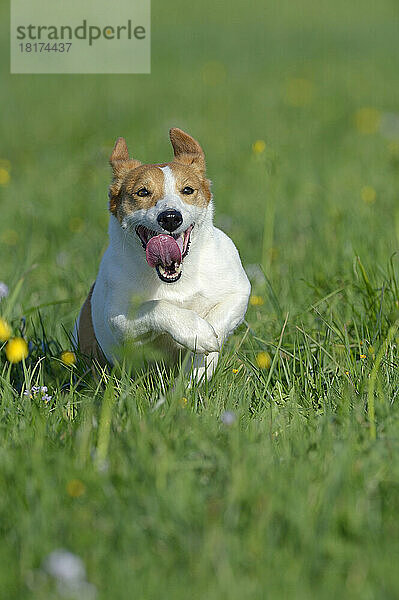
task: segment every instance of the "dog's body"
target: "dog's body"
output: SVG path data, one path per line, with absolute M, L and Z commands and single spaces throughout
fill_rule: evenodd
M 213 208 L 209 182 L 205 177 L 205 163 L 202 150 L 197 142 L 180 130 L 172 129 L 171 138 L 176 157 L 172 163 L 159 165 L 142 165 L 128 156 L 126 144 L 120 137 L 110 158 L 115 178 L 110 188 L 110 206 L 109 245 L 102 259 L 91 298 L 91 315 L 95 338 L 105 357 L 111 364 L 121 357 L 118 351 L 126 340 L 154 339 L 166 333 L 176 348 L 185 348 L 193 352 L 195 379 L 199 380 L 207 369 L 207 377 L 211 376 L 216 366 L 219 352 L 224 341 L 244 318 L 250 291 L 250 285 L 233 242 L 221 231 L 213 226 Z M 78 339 L 80 331 L 78 321 L 76 330 Z

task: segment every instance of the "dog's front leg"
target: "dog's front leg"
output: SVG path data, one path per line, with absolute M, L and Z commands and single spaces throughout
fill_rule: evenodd
M 230 295 L 212 308 L 206 317 L 207 322 L 211 325 L 217 334 L 221 345 L 225 340 L 243 320 L 247 307 L 249 293 L 244 294 L 243 293 Z M 198 383 L 206 378 L 210 380 L 216 368 L 218 361 L 219 353 L 215 352 L 208 355 L 194 354 L 191 358 L 191 362 L 188 366 L 190 370 L 190 385 L 194 381 Z
M 210 324 L 193 311 L 179 307 L 163 300 L 147 301 L 139 307 L 137 314 L 129 318 L 124 314 L 112 315 L 109 320 L 111 328 L 120 343 L 128 339 L 138 339 L 153 334 L 157 335 L 167 333 L 174 339 L 177 344 L 195 352 L 206 354 L 219 351 L 220 346 L 217 335 Z
M 212 352 L 207 355 L 203 354 L 191 354 L 191 360 L 187 366 L 187 372 L 190 376 L 190 388 L 194 382 L 198 383 L 202 383 L 205 379 L 210 380 L 216 368 L 219 357 L 219 352 Z
M 243 320 L 247 309 L 249 293 L 237 293 L 229 295 L 211 309 L 205 318 L 215 330 L 218 336 L 221 345 Z

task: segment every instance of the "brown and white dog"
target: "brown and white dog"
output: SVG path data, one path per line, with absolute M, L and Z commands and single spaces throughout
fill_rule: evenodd
M 195 379 L 200 380 L 206 372 L 208 379 L 215 369 L 221 347 L 226 339 L 243 320 L 247 307 L 250 290 L 250 284 L 241 263 L 239 255 L 231 239 L 213 225 L 213 207 L 210 182 L 206 177 L 206 168 L 203 150 L 197 141 L 177 127 L 169 131 L 174 153 L 174 161 L 162 164 L 143 164 L 129 156 L 124 138 L 118 138 L 110 159 L 114 177 L 109 190 L 110 207 L 109 245 L 102 259 L 97 278 L 79 315 L 74 334 L 82 352 L 95 358 L 102 364 L 119 360 L 121 348 L 127 340 L 155 339 L 166 335 L 177 349 L 185 348 L 191 351 Z M 140 307 L 132 314 L 132 305 Z

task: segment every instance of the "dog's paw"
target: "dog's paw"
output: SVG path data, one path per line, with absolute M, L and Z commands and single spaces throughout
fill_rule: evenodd
M 212 352 L 219 352 L 220 348 L 220 344 L 216 333 L 212 326 L 208 322 L 197 315 L 196 313 L 192 312 L 192 314 L 186 317 L 178 332 L 173 332 L 173 337 L 178 343 L 194 352 L 202 354 L 208 354 Z
M 198 354 L 194 355 L 191 362 L 185 366 L 190 377 L 188 387 L 191 388 L 198 384 L 202 384 L 205 380 L 209 381 L 212 377 L 218 363 L 219 353 L 216 352 L 210 353 L 207 356 Z

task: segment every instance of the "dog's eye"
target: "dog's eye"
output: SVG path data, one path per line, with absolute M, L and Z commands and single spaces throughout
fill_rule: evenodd
M 143 187 L 144 188 L 140 188 L 136 193 L 139 197 L 145 197 L 149 195 L 150 195 L 150 191 L 147 188 Z
M 182 193 L 182 194 L 189 195 L 193 194 L 194 193 L 194 189 L 192 187 L 188 186 L 187 186 L 183 188 Z

